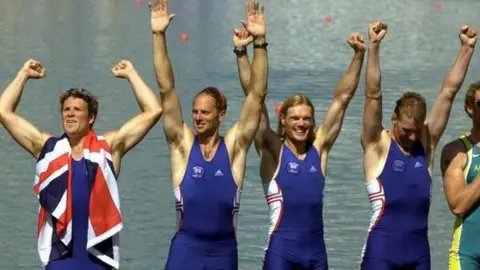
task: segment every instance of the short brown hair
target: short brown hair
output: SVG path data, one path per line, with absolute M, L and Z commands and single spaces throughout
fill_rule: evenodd
M 306 105 L 310 107 L 312 111 L 312 117 L 313 125 L 308 135 L 308 141 L 312 144 L 315 139 L 315 110 L 313 105 L 310 99 L 306 96 L 302 94 L 297 93 L 292 95 L 285 100 L 282 105 L 279 113 L 278 122 L 277 133 L 283 141 L 286 135 L 285 128 L 281 122 L 280 116 L 286 117 L 287 112 L 289 108 L 299 105 Z
M 464 109 L 468 116 L 471 118 L 471 114 L 468 112 L 467 107 L 473 105 L 473 104 L 475 101 L 475 94 L 477 90 L 480 90 L 480 81 L 477 81 L 477 82 L 470 84 L 467 90 L 464 103 Z
M 93 116 L 96 118 L 98 111 L 99 106 L 98 99 L 97 97 L 91 94 L 88 90 L 81 88 L 70 88 L 60 95 L 59 100 L 60 100 L 61 110 L 63 109 L 64 102 L 70 97 L 78 98 L 83 100 L 87 103 L 88 107 L 88 112 L 89 116 Z M 93 127 L 93 122 L 92 125 Z
M 215 99 L 216 107 L 219 112 L 228 110 L 227 109 L 227 101 L 224 95 L 217 87 L 211 86 L 207 86 L 207 87 L 203 89 L 195 95 L 194 101 L 199 96 L 204 94 L 212 97 Z
M 416 121 L 421 121 L 421 122 L 425 121 L 426 115 L 426 102 L 424 97 L 417 93 L 413 92 L 405 92 L 400 99 L 397 100 L 394 112 L 399 119 L 403 116 L 411 117 Z

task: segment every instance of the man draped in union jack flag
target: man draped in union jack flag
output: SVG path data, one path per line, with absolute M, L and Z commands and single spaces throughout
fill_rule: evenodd
M 37 159 L 34 190 L 40 204 L 38 216 L 38 253 L 47 270 L 66 269 L 74 270 L 79 269 L 119 269 L 119 252 L 118 237 L 123 225 L 120 209 L 118 189 L 116 181 L 120 171 L 121 159 L 129 150 L 139 143 L 160 118 L 162 114 L 162 108 L 154 93 L 145 83 L 129 61 L 122 60 L 111 70 L 115 76 L 129 81 L 142 112 L 123 125 L 119 130 L 106 132 L 103 136 L 97 135 L 92 128 L 98 112 L 98 99 L 85 89 L 73 88 L 66 91 L 60 97 L 62 125 L 65 134 L 58 137 L 53 136 L 40 130 L 15 112 L 27 80 L 43 78 L 47 72 L 40 62 L 31 59 L 26 62 L 17 75 L 0 96 L 0 122 L 17 142 L 21 146 Z

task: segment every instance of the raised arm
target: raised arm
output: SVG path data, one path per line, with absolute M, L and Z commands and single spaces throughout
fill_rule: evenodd
M 460 217 L 468 214 L 471 208 L 475 206 L 480 200 L 480 176 L 477 176 L 470 184 L 466 185 L 463 170 L 467 161 L 466 153 L 462 144 L 459 140 L 457 140 L 448 144 L 443 148 L 441 156 L 441 168 L 443 179 L 444 192 L 449 206 L 453 214 Z
M 140 142 L 161 117 L 162 111 L 159 101 L 151 89 L 145 83 L 130 61 L 122 60 L 112 69 L 112 73 L 117 77 L 127 79 L 130 83 L 137 102 L 142 112 L 131 119 L 127 122 L 116 132 L 106 134 L 106 138 L 110 143 L 114 162 L 119 162 L 119 158 L 123 157 L 130 149 Z M 118 170 L 120 164 L 116 164 L 115 168 Z
M 382 96 L 381 83 L 380 60 L 379 54 L 380 44 L 381 41 L 387 32 L 387 25 L 382 22 L 376 22 L 376 23 L 369 25 L 369 43 L 367 59 L 366 74 L 365 97 L 362 138 L 362 145 L 364 148 L 370 144 L 379 142 L 381 137 L 381 132 L 383 131 L 382 118 Z
M 237 65 L 240 83 L 245 95 L 248 96 L 250 90 L 249 87 L 251 76 L 251 67 L 247 52 L 247 47 L 253 40 L 253 38 L 245 28 L 238 28 L 234 30 L 233 40 L 234 48 L 237 58 Z M 262 111 L 260 123 L 254 140 L 257 153 L 261 156 L 264 154 L 262 150 L 269 149 L 274 145 L 274 141 L 278 140 L 278 136 L 270 127 L 269 116 L 267 108 L 264 103 L 262 106 Z M 247 11 L 247 17 L 248 15 L 248 10 Z M 248 4 L 246 8 L 248 9 Z
M 260 121 L 265 98 L 267 94 L 268 66 L 266 35 L 266 28 L 264 16 L 264 8 L 259 5 L 258 1 L 253 0 L 249 0 L 247 4 L 248 12 L 249 16 L 247 21 L 242 21 L 245 28 L 253 38 L 254 48 L 254 55 L 251 70 L 251 78 L 247 90 L 248 94 L 242 108 L 240 119 L 238 122 L 235 134 L 235 139 L 237 147 L 243 150 L 248 149 L 255 136 L 259 126 Z
M 26 83 L 28 79 L 37 79 L 42 78 L 47 74 L 45 69 L 37 60 L 29 59 L 24 65 L 17 74 L 16 76 L 0 96 L 0 122 L 19 145 L 31 154 L 33 157 L 38 158 L 39 155 L 44 144 L 50 135 L 40 131 L 32 124 L 15 112 Z
M 455 62 L 451 70 L 447 74 L 442 85 L 440 93 L 434 102 L 428 118 L 427 117 L 426 124 L 429 130 L 433 149 L 436 147 L 447 125 L 454 99 L 461 87 L 463 83 L 467 73 L 470 61 L 472 57 L 477 39 L 477 35 L 476 30 L 466 25 L 462 25 L 459 32 L 459 36 L 461 41 L 461 46 Z
M 353 97 L 357 89 L 360 77 L 365 51 L 364 38 L 358 33 L 352 33 L 348 39 L 348 43 L 354 50 L 354 55 L 346 73 L 339 82 L 334 91 L 333 98 L 330 108 L 327 111 L 323 122 L 318 129 L 316 133 L 316 138 L 314 144 L 323 152 L 329 152 L 340 132 L 346 110 L 350 101 Z
M 153 39 L 153 48 L 154 68 L 156 77 L 160 90 L 163 115 L 164 130 L 169 146 L 173 146 L 177 147 L 183 144 L 184 133 L 184 124 L 179 96 L 175 89 L 175 85 L 173 69 L 168 55 L 166 39 L 165 33 L 171 21 L 175 15 L 168 12 L 168 0 L 155 0 L 150 7 L 151 11 L 151 23 Z

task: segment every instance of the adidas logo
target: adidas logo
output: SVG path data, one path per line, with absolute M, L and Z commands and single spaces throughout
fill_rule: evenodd
M 317 169 L 312 165 L 310 169 L 309 168 L 309 172 L 317 172 Z
M 219 169 L 218 169 L 215 174 L 214 176 L 223 176 L 223 174 L 221 170 Z
M 419 162 L 418 161 L 416 162 L 414 167 L 416 168 L 421 167 L 423 167 L 423 165 Z

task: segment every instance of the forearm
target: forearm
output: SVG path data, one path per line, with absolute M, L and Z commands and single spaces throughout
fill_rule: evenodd
M 267 48 L 254 48 L 254 57 L 251 70 L 252 70 L 251 79 L 249 86 L 250 90 L 255 94 L 263 98 L 265 97 L 267 92 L 268 74 L 268 65 Z M 256 45 L 265 44 L 265 39 L 263 38 L 256 38 L 253 43 Z
M 2 114 L 15 112 L 17 106 L 19 102 L 25 85 L 28 79 L 28 77 L 26 73 L 20 70 L 17 75 L 11 83 L 9 84 L 0 97 L 0 113 Z
M 127 77 L 130 83 L 136 99 L 138 104 L 139 104 L 140 108 L 143 112 L 155 112 L 160 110 L 160 105 L 157 98 L 151 89 L 146 84 L 140 76 L 135 70 Z
M 154 63 L 154 67 L 156 78 L 160 88 L 160 91 L 162 94 L 168 91 L 173 90 L 175 86 L 173 69 L 169 58 L 167 50 L 165 33 L 153 33 L 153 47 Z
M 364 56 L 365 52 L 356 52 L 353 57 L 346 73 L 339 82 L 334 92 L 334 97 L 343 101 L 348 102 L 353 96 L 357 88 L 359 83 Z
M 248 87 L 250 82 L 251 74 L 251 68 L 249 59 L 247 53 L 237 56 L 237 65 L 239 78 L 241 85 L 242 88 L 246 96 L 247 95 L 249 90 Z
M 378 99 L 382 96 L 381 87 L 381 77 L 379 57 L 379 44 L 370 44 L 368 51 L 367 61 L 366 76 L 366 83 L 365 94 L 367 98 L 374 98 Z
M 451 92 L 452 98 L 458 91 L 463 83 L 467 73 L 468 69 L 474 50 L 473 46 L 466 45 L 462 45 L 458 54 L 455 62 L 451 70 L 446 74 L 445 80 L 443 84 L 442 90 L 446 90 Z
M 454 198 L 453 202 L 450 203 L 450 206 L 453 213 L 458 216 L 463 216 L 467 214 L 471 209 L 475 205 L 479 202 L 480 198 L 480 181 L 478 177 L 471 183 L 467 185 L 465 189 L 457 194 Z

